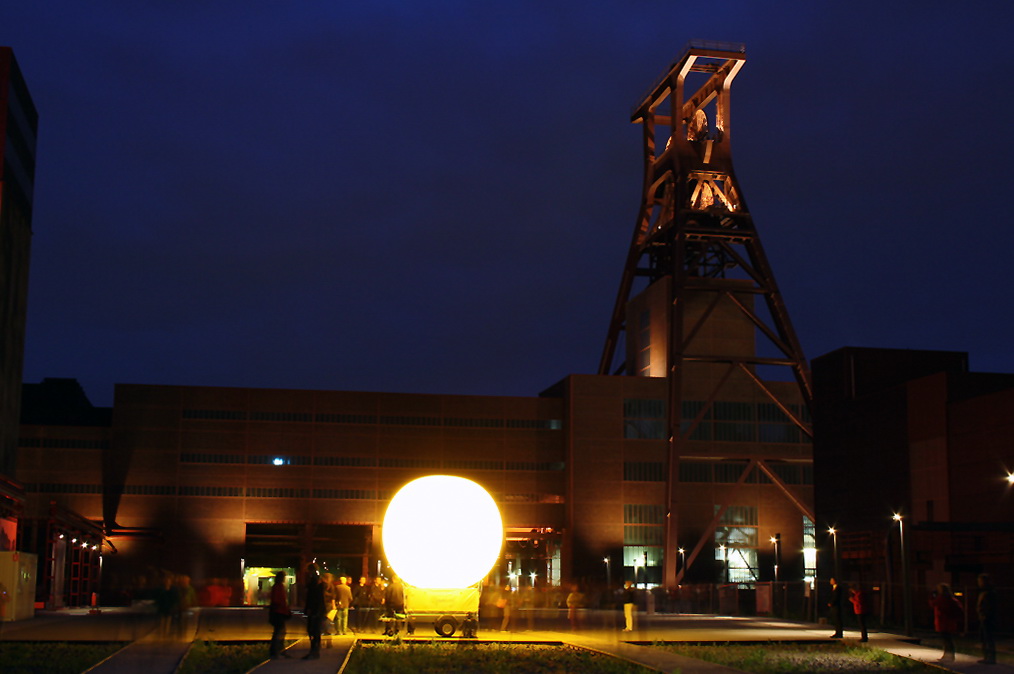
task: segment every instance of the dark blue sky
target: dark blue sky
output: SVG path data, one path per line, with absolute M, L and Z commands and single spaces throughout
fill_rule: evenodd
M 1009 2 L 811 2 L 581 2 L 169 3 L 8 2 L 0 6 L 0 44 L 13 47 L 41 115 L 25 381 L 76 376 L 96 404 L 110 404 L 114 383 L 195 384 L 532 396 L 567 374 L 595 371 L 641 196 L 640 129 L 629 123 L 630 107 L 691 38 L 745 42 L 749 59 L 733 87 L 733 152 L 739 179 L 803 346 L 811 358 L 845 345 L 968 350 L 973 370 L 1014 372 L 1010 207 L 1014 54 L 1009 36 L 1014 10 Z

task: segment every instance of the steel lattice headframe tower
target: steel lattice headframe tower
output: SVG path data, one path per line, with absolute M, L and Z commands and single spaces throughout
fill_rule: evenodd
M 637 278 L 646 278 L 649 285 L 663 279 L 668 285 L 667 359 L 669 448 L 663 582 L 669 587 L 681 579 L 684 569 L 676 570 L 677 519 L 674 500 L 681 447 L 716 400 L 724 383 L 736 372 L 745 374 L 800 430 L 813 437 L 807 420 L 756 373 L 758 368 L 781 368 L 794 376 L 805 408 L 810 404 L 812 387 L 808 368 L 733 169 L 730 148 L 730 86 L 745 62 L 745 46 L 738 44 L 692 42 L 634 109 L 631 122 L 643 125 L 644 175 L 642 200 L 598 372 L 610 375 L 622 332 L 631 341 L 627 307 Z M 756 329 L 757 338 L 766 345 L 766 355 L 722 352 L 720 340 L 696 339 L 720 306 L 727 309 L 730 302 Z M 690 364 L 707 365 L 714 374 L 704 410 L 684 423 L 685 371 Z M 702 83 L 688 95 L 688 79 Z M 686 311 L 690 297 L 698 304 L 692 314 Z M 756 298 L 763 312 L 743 297 Z M 703 537 L 694 552 L 694 557 L 704 544 Z

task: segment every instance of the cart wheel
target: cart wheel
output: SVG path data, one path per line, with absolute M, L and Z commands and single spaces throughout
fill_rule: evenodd
M 455 632 L 457 628 L 457 622 L 453 616 L 445 615 L 436 620 L 434 624 L 435 631 L 442 637 L 451 637 Z

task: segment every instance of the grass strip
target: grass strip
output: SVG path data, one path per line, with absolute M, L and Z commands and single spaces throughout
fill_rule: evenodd
M 461 674 L 479 672 L 495 674 L 558 674 L 564 672 L 587 674 L 643 674 L 652 671 L 638 665 L 604 655 L 563 646 L 534 644 L 506 644 L 437 641 L 433 642 L 360 642 L 353 653 L 345 672 L 349 674 L 388 674 L 392 672 L 412 672 L 416 674 Z
M 105 659 L 125 646 L 125 643 L 111 642 L 92 643 L 82 642 L 14 642 L 2 641 L 0 646 L 0 670 L 5 674 L 79 674 Z
M 897 656 L 879 649 L 854 646 L 840 643 L 832 644 L 790 644 L 750 645 L 724 644 L 720 646 L 686 644 L 669 642 L 654 645 L 677 654 L 759 674 L 815 674 L 829 672 L 852 674 L 878 674 L 886 672 L 904 672 L 922 674 L 939 674 L 939 670 L 919 662 Z

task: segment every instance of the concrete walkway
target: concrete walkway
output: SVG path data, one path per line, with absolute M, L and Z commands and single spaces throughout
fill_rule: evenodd
M 283 674 L 287 672 L 298 672 L 302 674 L 335 674 L 341 671 L 348 659 L 356 640 L 354 636 L 347 636 L 323 637 L 323 646 L 321 650 L 319 659 L 304 659 L 309 653 L 309 641 L 305 637 L 286 649 L 286 654 L 290 657 L 270 660 L 252 669 L 257 674 Z
M 200 608 L 186 615 L 175 634 L 162 634 L 156 626 L 148 633 L 90 669 L 86 670 L 86 674 L 174 674 L 182 661 L 195 638 L 200 620 Z
M 939 667 L 945 670 L 967 674 L 1002 674 L 1014 673 L 1014 667 L 1004 664 L 996 664 L 988 665 L 979 663 L 980 656 L 957 654 L 953 662 L 945 662 L 939 661 L 943 650 L 895 639 L 883 639 L 875 643 L 877 647 L 899 656 L 919 661 Z
M 641 665 L 657 671 L 669 673 L 673 672 L 703 674 L 741 674 L 740 670 L 675 654 L 662 649 L 649 647 L 582 634 L 559 634 L 560 639 L 564 644 L 608 655 Z

